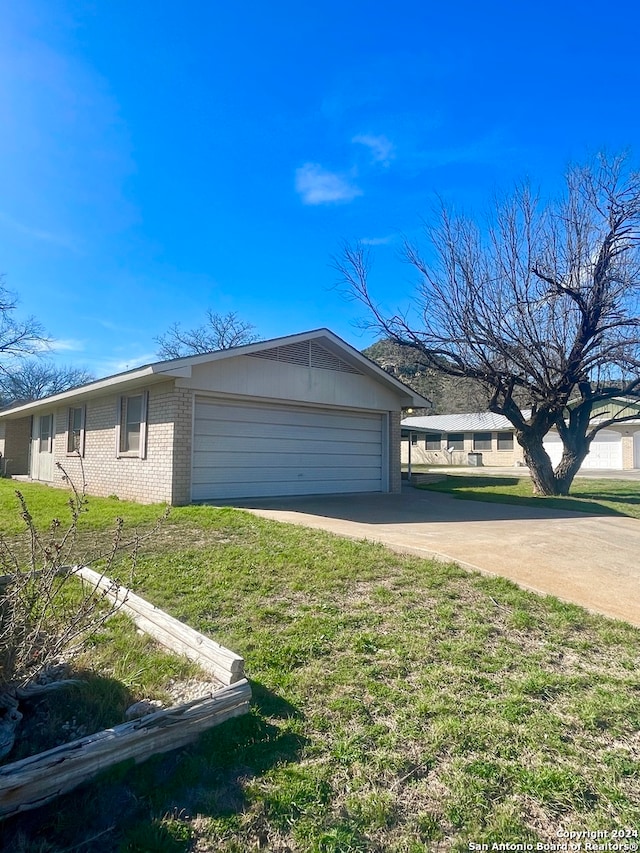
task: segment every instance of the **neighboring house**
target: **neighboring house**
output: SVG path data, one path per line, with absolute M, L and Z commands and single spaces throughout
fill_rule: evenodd
M 397 492 L 400 488 L 400 422 L 402 409 L 431 404 L 328 330 L 322 329 L 263 342 L 147 365 L 46 398 L 0 412 L 0 449 L 7 472 L 56 485 L 65 485 L 59 462 L 78 487 L 84 478 L 88 494 L 109 495 L 146 502 L 188 503 L 193 501 L 328 493 Z
M 515 439 L 513 427 L 506 417 L 487 412 L 406 418 L 402 422 L 402 446 L 401 457 L 403 463 L 424 464 L 463 465 L 477 463 L 487 466 L 514 466 L 525 465 L 522 449 Z M 617 414 L 625 416 L 637 414 L 632 420 L 609 426 L 597 433 L 582 468 L 624 470 L 640 468 L 640 399 L 615 399 L 599 405 L 591 414 L 594 424 Z M 544 446 L 555 467 L 562 457 L 562 442 L 557 432 L 553 430 L 545 437 Z M 480 454 L 481 458 L 470 458 L 469 454 Z

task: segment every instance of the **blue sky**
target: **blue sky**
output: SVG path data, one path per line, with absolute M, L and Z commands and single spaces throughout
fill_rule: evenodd
M 639 20 L 638 4 L 621 0 L 609 11 L 594 2 L 439 2 L 399 0 L 391 5 L 329 0 L 309 5 L 281 0 L 245 3 L 101 0 L 0 0 L 0 267 L 7 287 L 20 295 L 20 311 L 37 315 L 57 342 L 55 357 L 103 375 L 155 359 L 155 338 L 177 320 L 187 327 L 199 324 L 206 309 L 237 312 L 267 339 L 325 325 L 360 349 L 374 340 L 354 325 L 364 311 L 335 290 L 331 259 L 343 240 L 368 242 L 375 254 L 375 291 L 387 305 L 405 304 L 415 283 L 411 270 L 397 260 L 403 235 L 416 238 L 438 195 L 468 212 L 485 212 L 493 194 L 526 177 L 556 195 L 566 166 L 601 150 L 638 152 Z

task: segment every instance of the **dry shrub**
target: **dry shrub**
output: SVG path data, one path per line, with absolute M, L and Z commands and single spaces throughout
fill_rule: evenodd
M 117 518 L 110 544 L 105 552 L 89 560 L 79 559 L 76 550 L 78 522 L 88 503 L 84 487 L 79 491 L 59 464 L 72 491 L 68 503 L 70 518 L 65 524 L 55 517 L 44 532 L 37 528 L 23 494 L 17 489 L 18 510 L 26 525 L 25 542 L 19 544 L 0 535 L 0 712 L 4 709 L 4 717 L 0 716 L 0 757 L 11 749 L 12 733 L 22 717 L 17 710 L 19 700 L 32 695 L 39 690 L 38 683 L 49 668 L 63 660 L 69 660 L 82 645 L 121 605 L 109 601 L 106 590 L 102 592 L 75 576 L 80 565 L 97 564 L 102 577 L 111 579 L 117 563 L 121 583 L 126 571 L 126 586 L 130 586 L 140 539 L 136 536 L 127 542 L 123 535 L 124 520 Z

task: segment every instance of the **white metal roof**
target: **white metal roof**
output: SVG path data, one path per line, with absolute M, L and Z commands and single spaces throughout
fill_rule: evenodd
M 410 417 L 403 419 L 401 423 L 402 428 L 422 432 L 456 433 L 482 431 L 513 431 L 514 427 L 510 421 L 504 416 L 486 411 L 482 412 Z M 630 427 L 640 422 L 640 418 L 634 418 L 624 422 L 620 421 L 620 426 L 624 423 Z M 606 419 L 605 417 L 594 417 L 591 422 L 593 426 Z M 530 410 L 523 410 L 522 413 L 526 420 L 530 415 Z
M 513 430 L 513 426 L 506 417 L 489 412 L 475 412 L 444 415 L 438 415 L 404 418 L 401 423 L 403 428 L 421 431 L 444 432 L 448 433 L 478 431 L 506 431 Z

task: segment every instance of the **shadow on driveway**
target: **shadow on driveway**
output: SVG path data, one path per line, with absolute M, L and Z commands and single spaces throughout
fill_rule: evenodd
M 360 493 L 337 495 L 246 499 L 211 503 L 261 511 L 269 510 L 315 516 L 367 524 L 423 524 L 431 522 L 446 523 L 522 520 L 539 520 L 604 515 L 613 514 L 604 511 L 580 512 L 554 509 L 546 506 L 536 507 L 475 500 L 461 500 L 445 493 L 418 489 L 405 485 L 401 494 Z

